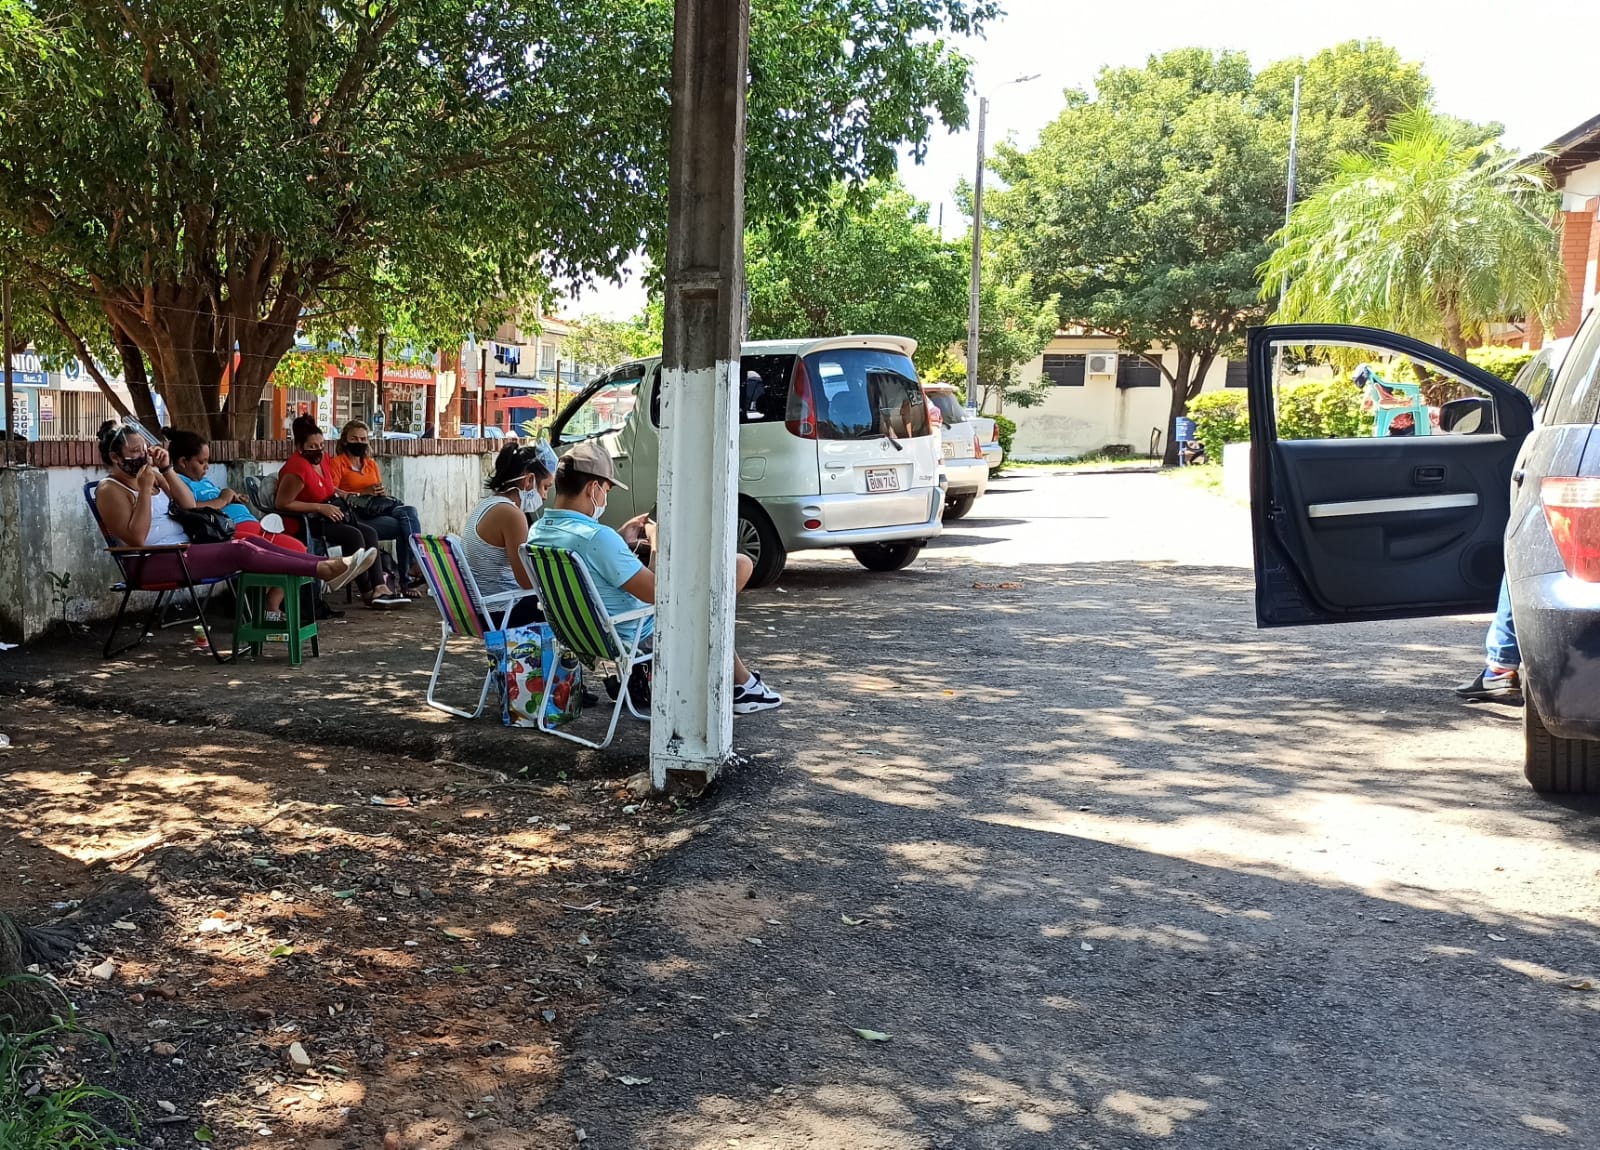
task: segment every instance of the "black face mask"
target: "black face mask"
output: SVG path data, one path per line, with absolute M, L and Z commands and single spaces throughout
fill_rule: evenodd
M 314 466 L 320 464 L 324 455 L 324 449 L 319 449 L 315 450 L 304 450 L 302 453 L 305 459 Z
M 364 443 L 350 443 L 346 445 L 346 452 L 355 459 L 363 459 L 367 454 L 369 444 Z
M 148 455 L 136 457 L 124 457 L 120 462 L 121 469 L 130 476 L 138 476 L 149 463 Z

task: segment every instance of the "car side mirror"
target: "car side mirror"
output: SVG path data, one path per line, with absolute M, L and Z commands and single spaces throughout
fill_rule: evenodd
M 1486 434 L 1493 431 L 1493 401 L 1487 397 L 1474 396 L 1447 401 L 1439 407 L 1439 428 L 1442 433 L 1459 435 Z

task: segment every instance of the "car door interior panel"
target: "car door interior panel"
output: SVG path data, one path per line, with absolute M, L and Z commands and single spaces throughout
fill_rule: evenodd
M 1258 623 L 1270 626 L 1392 618 L 1493 609 L 1501 576 L 1514 460 L 1532 422 L 1527 399 L 1508 384 L 1429 345 L 1387 332 L 1329 325 L 1296 325 L 1255 329 L 1251 334 L 1249 353 L 1252 442 L 1252 516 L 1256 554 Z M 1277 440 L 1271 374 L 1281 346 L 1349 346 L 1413 357 L 1478 387 L 1488 399 L 1456 408 L 1473 416 L 1453 419 L 1454 433 L 1316 440 Z

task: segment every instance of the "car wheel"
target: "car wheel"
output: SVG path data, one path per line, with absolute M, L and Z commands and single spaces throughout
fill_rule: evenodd
M 1523 716 L 1525 747 L 1524 775 L 1535 791 L 1548 794 L 1581 794 L 1600 793 L 1600 743 L 1582 739 L 1569 739 L 1553 735 L 1545 726 L 1532 697 L 1525 689 Z
M 786 549 L 767 515 L 755 501 L 742 496 L 738 503 L 738 517 L 736 528 L 738 551 L 750 559 L 754 570 L 747 586 L 752 589 L 768 586 L 780 577 L 786 565 L 787 554 Z
M 850 548 L 858 561 L 869 570 L 877 572 L 889 572 L 902 570 L 913 562 L 923 548 L 923 542 L 903 542 L 886 544 L 865 544 Z
M 974 493 L 948 497 L 942 516 L 944 521 L 952 521 L 961 519 L 971 510 L 975 503 L 977 497 Z

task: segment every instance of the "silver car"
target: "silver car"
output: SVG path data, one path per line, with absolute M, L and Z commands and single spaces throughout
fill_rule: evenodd
M 941 485 L 939 440 L 911 359 L 916 341 L 893 336 L 850 336 L 825 339 L 753 342 L 742 346 L 739 374 L 739 548 L 755 565 L 751 586 L 765 586 L 779 578 L 791 551 L 849 547 L 861 565 L 878 572 L 904 569 L 939 532 L 946 495 Z M 597 439 L 605 446 L 629 491 L 614 490 L 602 519 L 613 526 L 656 507 L 661 359 L 651 358 L 623 364 L 589 385 L 564 408 L 551 427 L 551 440 L 558 454 L 580 441 Z
M 923 387 L 929 400 L 940 413 L 942 444 L 942 465 L 947 481 L 947 499 L 942 518 L 948 521 L 963 518 L 987 489 L 991 467 L 983 449 L 984 440 L 993 431 L 993 420 L 970 416 L 949 384 L 928 384 Z

